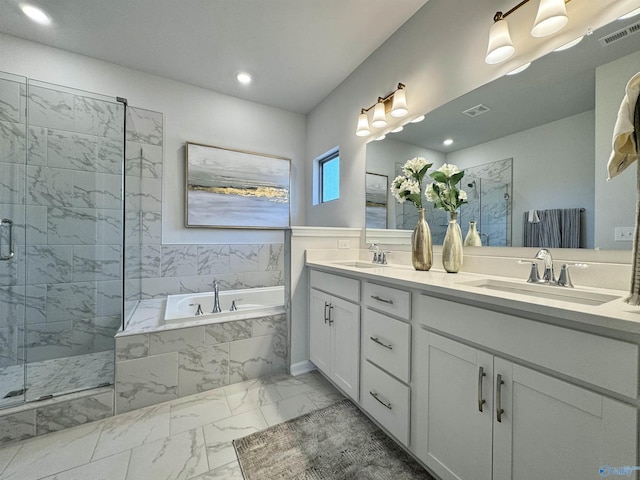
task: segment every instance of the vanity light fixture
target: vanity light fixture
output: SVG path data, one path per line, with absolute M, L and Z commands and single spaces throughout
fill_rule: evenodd
M 511 39 L 509 28 L 506 18 L 531 0 L 524 0 L 505 13 L 498 11 L 494 16 L 494 22 L 490 29 L 488 46 L 485 61 L 488 64 L 498 64 L 510 58 L 515 52 L 515 47 Z M 551 35 L 559 31 L 567 24 L 568 20 L 566 5 L 570 0 L 540 0 L 539 6 L 531 32 L 532 37 L 543 37 Z
M 29 4 L 23 3 L 19 5 L 23 13 L 29 18 L 33 21 L 39 24 L 43 25 L 47 25 L 51 24 L 51 19 L 48 14 L 38 7 Z
M 401 132 L 404 128 L 404 126 L 400 126 L 396 128 L 392 130 L 391 129 L 391 133 L 396 133 Z
M 635 16 L 640 15 L 640 7 L 639 7 L 624 15 L 618 18 L 618 20 L 623 20 L 631 18 Z
M 376 103 L 368 108 L 362 108 L 358 120 L 356 132 L 356 136 L 367 136 L 371 134 L 371 127 L 376 128 L 384 128 L 387 124 L 387 119 L 386 114 L 389 113 L 393 117 L 398 118 L 406 116 L 408 112 L 405 90 L 405 85 L 399 82 L 397 89 L 393 92 L 385 97 L 379 97 Z M 369 123 L 368 112 L 373 109 L 373 117 L 371 123 Z
M 421 122 L 425 119 L 425 115 L 421 115 L 410 121 L 410 123 L 417 123 Z
M 520 66 L 509 72 L 505 75 L 515 75 L 522 72 L 528 68 L 531 64 L 531 62 L 529 62 L 525 64 Z
M 576 45 L 581 42 L 584 37 L 585 36 L 581 36 L 577 38 L 555 49 L 554 52 L 558 52 L 566 50 Z
M 380 141 L 385 139 L 386 137 L 386 135 L 384 134 L 382 135 L 378 136 L 380 137 L 375 138 L 375 141 Z

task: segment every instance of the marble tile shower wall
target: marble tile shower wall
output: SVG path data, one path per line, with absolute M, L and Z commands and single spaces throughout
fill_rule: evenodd
M 122 107 L 117 104 L 52 88 L 30 85 L 27 93 L 26 85 L 2 80 L 0 84 L 0 120 L 1 124 L 0 157 L 4 174 L 0 180 L 0 202 L 17 226 L 15 230 L 16 254 L 14 259 L 0 265 L 0 297 L 1 362 L 4 366 L 20 362 L 25 358 L 24 344 L 28 353 L 27 360 L 32 362 L 93 352 L 113 348 L 113 335 L 120 322 L 120 279 L 121 209 Z M 23 332 L 22 317 L 27 321 Z M 29 120 L 26 126 L 25 105 Z
M 133 307 L 136 301 L 143 299 L 162 298 L 172 294 L 195 293 L 211 291 L 213 280 L 217 279 L 223 289 L 234 289 L 279 286 L 284 284 L 284 261 L 283 244 L 215 244 L 215 230 L 211 230 L 212 244 L 162 244 L 161 232 L 162 218 L 162 160 L 163 117 L 161 113 L 129 107 L 130 114 L 127 118 L 127 137 L 126 152 L 127 162 L 126 273 L 125 293 L 128 306 Z M 183 185 L 170 185 L 175 188 L 183 188 Z

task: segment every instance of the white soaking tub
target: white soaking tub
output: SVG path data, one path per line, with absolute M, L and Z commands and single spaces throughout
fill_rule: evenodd
M 212 314 L 214 294 L 210 292 L 193 294 L 171 295 L 167 297 L 164 320 L 165 324 L 176 324 L 192 322 L 205 323 L 217 323 L 252 318 L 256 318 L 284 313 L 284 286 L 219 291 L 220 306 L 223 312 Z M 235 300 L 237 311 L 231 311 L 231 304 Z M 203 313 L 196 315 L 199 305 Z

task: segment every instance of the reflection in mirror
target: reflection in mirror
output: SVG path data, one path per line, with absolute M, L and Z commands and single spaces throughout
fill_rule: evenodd
M 382 229 L 387 228 L 387 206 L 388 176 L 366 172 L 366 228 L 378 228 Z
M 530 212 L 580 212 L 580 247 L 630 249 L 630 242 L 613 242 L 613 227 L 600 228 L 599 235 L 612 239 L 610 244 L 596 237 L 595 230 L 612 204 L 596 205 L 596 191 L 606 176 L 602 163 L 606 164 L 615 118 L 628 79 L 640 69 L 640 16 L 628 20 L 618 21 L 600 29 L 569 50 L 552 53 L 533 62 L 527 70 L 514 76 L 504 76 L 427 114 L 424 122 L 406 125 L 403 131 L 367 144 L 366 171 L 394 178 L 399 167 L 408 159 L 421 156 L 432 162 L 434 170 L 444 163 L 454 164 L 466 171 L 461 186 L 474 201 L 459 213 L 464 236 L 470 219 L 477 222 L 485 246 L 507 245 L 522 246 L 531 225 L 527 225 Z M 399 235 L 385 234 L 383 238 L 401 238 L 398 243 L 409 243 L 406 232 L 414 228 L 417 214 L 411 204 L 398 204 L 389 193 L 387 199 L 387 229 L 405 230 Z M 426 201 L 426 216 L 432 231 L 434 244 L 441 243 L 447 225 L 445 212 L 433 211 L 433 205 Z M 628 213 L 622 198 L 616 202 L 616 227 L 634 226 L 634 190 L 627 195 Z M 498 163 L 510 158 L 510 179 L 496 179 L 494 175 L 480 176 L 476 170 L 484 165 Z M 380 242 L 382 231 L 370 230 L 367 224 L 367 241 L 374 235 Z M 606 184 L 609 199 L 622 183 Z M 447 138 L 455 140 L 451 146 L 442 145 Z M 494 212 L 483 219 L 483 212 Z M 497 210 L 503 212 L 498 222 Z M 485 200 L 495 206 L 484 206 Z

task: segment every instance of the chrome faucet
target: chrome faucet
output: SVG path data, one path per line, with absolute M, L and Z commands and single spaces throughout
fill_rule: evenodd
M 381 251 L 380 247 L 377 244 L 373 243 L 369 245 L 369 250 L 374 252 L 372 263 L 386 265 L 387 263 L 387 256 L 388 252 Z
M 215 279 L 213 283 L 214 295 L 214 299 L 213 308 L 211 313 L 219 313 L 222 311 L 220 306 L 219 297 L 219 290 L 218 283 Z
M 552 285 L 556 285 L 557 283 L 555 276 L 554 271 L 553 261 L 551 253 L 547 248 L 541 248 L 536 255 L 534 259 L 543 260 L 545 266 L 544 273 L 542 279 L 542 283 L 547 283 Z

